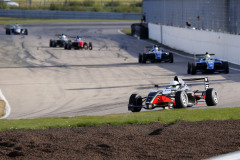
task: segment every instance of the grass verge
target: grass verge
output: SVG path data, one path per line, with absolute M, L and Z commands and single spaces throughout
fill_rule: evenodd
M 115 114 L 100 116 L 90 116 L 68 117 L 62 117 L 42 118 L 30 119 L 10 120 L 4 119 L 0 120 L 0 131 L 8 130 L 23 129 L 43 129 L 56 128 L 79 127 L 90 126 L 107 125 L 105 124 L 114 125 L 139 124 L 149 123 L 153 122 L 170 123 L 175 123 L 183 120 L 192 122 L 196 121 L 219 120 L 229 120 L 240 119 L 240 107 L 236 107 L 232 108 L 220 108 L 198 109 L 180 109 L 170 110 L 154 111 L 134 113 L 119 114 Z
M 5 25 L 18 23 L 19 24 L 28 24 L 32 23 L 30 24 L 37 23 L 56 23 L 73 22 L 136 22 L 133 20 L 112 20 L 96 19 L 84 19 L 80 20 L 76 19 L 37 19 L 21 18 L 5 17 L 0 17 L 0 25 Z
M 130 35 L 131 37 L 131 28 L 126 28 L 128 29 L 122 29 L 121 31 L 127 35 Z

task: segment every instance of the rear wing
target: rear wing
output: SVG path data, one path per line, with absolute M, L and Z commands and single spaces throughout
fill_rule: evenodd
M 183 79 L 183 81 L 193 81 L 204 80 L 205 88 L 206 91 L 209 87 L 209 84 L 208 77 L 203 77 L 205 78 L 195 78 L 187 79 Z

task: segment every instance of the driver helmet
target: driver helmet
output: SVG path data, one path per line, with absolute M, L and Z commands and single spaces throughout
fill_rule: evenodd
M 158 50 L 158 46 L 156 45 L 154 45 L 154 51 L 157 52 Z
M 207 51 L 205 55 L 206 58 L 210 58 L 210 55 Z
M 178 89 L 180 87 L 180 83 L 177 81 L 171 81 L 170 84 L 170 88 L 173 89 Z

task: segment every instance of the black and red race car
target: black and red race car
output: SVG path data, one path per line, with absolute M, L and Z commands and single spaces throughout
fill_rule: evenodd
M 92 44 L 90 41 L 89 43 L 85 42 L 80 38 L 77 36 L 76 40 L 72 41 L 69 41 L 65 44 L 64 49 L 67 50 L 71 50 L 72 48 L 75 49 L 83 49 L 88 50 L 86 49 L 92 50 L 93 48 Z
M 214 88 L 209 88 L 209 84 L 208 77 L 202 78 L 198 78 L 186 79 L 182 79 L 177 76 L 175 76 L 173 81 L 170 83 L 170 87 L 164 88 L 166 89 L 155 90 L 150 92 L 147 97 L 142 97 L 138 94 L 132 94 L 129 99 L 128 110 L 132 111 L 133 112 L 137 112 L 141 111 L 142 108 L 147 109 L 153 109 L 159 107 L 171 109 L 176 108 L 182 108 L 191 107 L 198 104 L 198 102 L 206 102 L 207 106 L 216 106 L 218 102 L 218 97 L 217 93 Z M 204 80 L 205 84 L 205 90 L 203 91 L 196 90 L 192 91 L 187 85 L 184 81 L 196 81 L 198 80 Z M 158 87 L 158 85 L 155 86 Z

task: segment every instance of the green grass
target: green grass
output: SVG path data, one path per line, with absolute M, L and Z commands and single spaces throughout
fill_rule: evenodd
M 30 119 L 10 120 L 4 119 L 0 121 L 0 131 L 8 130 L 23 129 L 43 129 L 56 128 L 79 127 L 90 126 L 107 125 L 105 124 L 114 125 L 139 124 L 154 122 L 159 122 L 169 124 L 178 122 L 183 120 L 192 122 L 196 121 L 219 120 L 229 120 L 240 119 L 240 107 L 233 108 L 220 108 L 198 109 L 180 109 L 170 110 L 154 111 L 133 113 L 119 114 L 115 114 L 100 116 L 90 116 L 68 117 L 62 117 L 42 118 Z
M 131 28 L 126 28 L 128 29 L 122 29 L 121 31 L 124 33 L 128 35 L 131 35 Z
M 129 1 L 121 0 L 113 0 L 115 1 L 109 0 L 103 0 L 105 1 L 99 0 L 67 0 L 69 1 L 63 0 L 57 0 L 45 1 L 34 0 L 30 1 L 23 1 L 19 2 L 19 7 L 9 7 L 5 5 L 2 3 L 0 3 L 0 9 L 14 9 L 35 10 L 50 10 L 71 11 L 84 11 L 105 12 L 123 12 L 128 13 L 132 12 L 137 13 L 141 13 L 142 11 L 142 0 L 127 0 Z
M 80 20 L 74 19 L 37 19 L 21 18 L 4 17 L 0 17 L 0 25 L 5 25 L 18 23 L 19 24 L 42 23 L 51 23 L 68 22 L 119 22 L 123 21 L 122 22 L 128 21 L 135 22 L 132 20 L 112 20 L 96 19 L 84 19 Z

